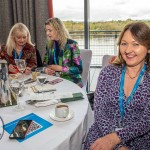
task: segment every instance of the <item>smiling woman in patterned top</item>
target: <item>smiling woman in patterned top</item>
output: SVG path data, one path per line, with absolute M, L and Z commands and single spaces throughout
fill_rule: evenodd
M 55 75 L 56 71 L 60 76 L 77 84 L 81 87 L 83 86 L 82 83 L 81 75 L 82 71 L 82 62 L 80 52 L 80 50 L 76 41 L 72 40 L 68 32 L 63 23 L 60 19 L 56 18 L 49 18 L 45 23 L 45 29 L 48 39 L 46 53 L 45 55 L 43 64 L 48 67 L 44 68 L 44 72 L 50 75 Z
M 149 26 L 142 22 L 137 22 L 126 25 L 120 36 L 118 43 L 119 49 L 119 53 L 113 64 L 104 67 L 100 73 L 96 90 L 95 95 L 94 103 L 95 121 L 91 127 L 88 133 L 85 143 L 85 150 L 137 150 L 150 150 L 150 53 L 150 30 Z

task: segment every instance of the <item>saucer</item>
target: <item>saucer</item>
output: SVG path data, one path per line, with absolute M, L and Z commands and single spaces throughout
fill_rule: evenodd
M 71 109 L 67 117 L 65 118 L 60 118 L 55 116 L 55 110 L 52 110 L 50 113 L 50 118 L 56 121 L 62 122 L 72 119 L 74 115 L 74 113 Z

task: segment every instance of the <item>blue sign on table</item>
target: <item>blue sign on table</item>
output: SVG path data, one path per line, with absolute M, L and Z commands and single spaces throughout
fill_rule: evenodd
M 16 139 L 20 142 L 22 142 L 33 136 L 46 129 L 52 126 L 52 125 L 54 125 L 49 122 L 45 120 L 37 115 L 33 113 L 29 114 L 25 116 L 13 121 L 9 123 L 4 125 L 4 128 L 10 135 L 12 132 L 19 120 L 32 120 L 32 124 L 25 138 L 23 139 Z

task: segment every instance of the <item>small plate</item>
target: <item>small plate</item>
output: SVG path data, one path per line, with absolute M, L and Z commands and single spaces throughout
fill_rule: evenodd
M 70 111 L 69 114 L 66 118 L 59 118 L 55 116 L 55 110 L 52 110 L 50 113 L 50 118 L 56 121 L 62 122 L 72 119 L 74 117 L 74 113 L 71 109 Z

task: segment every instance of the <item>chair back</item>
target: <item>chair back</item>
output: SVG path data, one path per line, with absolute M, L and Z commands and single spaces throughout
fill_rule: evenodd
M 83 67 L 82 76 L 83 85 L 82 89 L 83 88 L 85 92 L 86 90 L 86 88 L 88 80 L 89 73 L 90 67 L 92 56 L 92 51 L 88 49 L 82 49 L 80 50 Z
M 104 55 L 102 59 L 102 68 L 108 65 L 109 63 L 110 65 L 111 60 L 116 57 L 114 56 L 116 55 Z
M 37 63 L 37 67 L 43 67 L 42 59 L 40 53 L 38 49 L 36 47 L 36 53 Z

